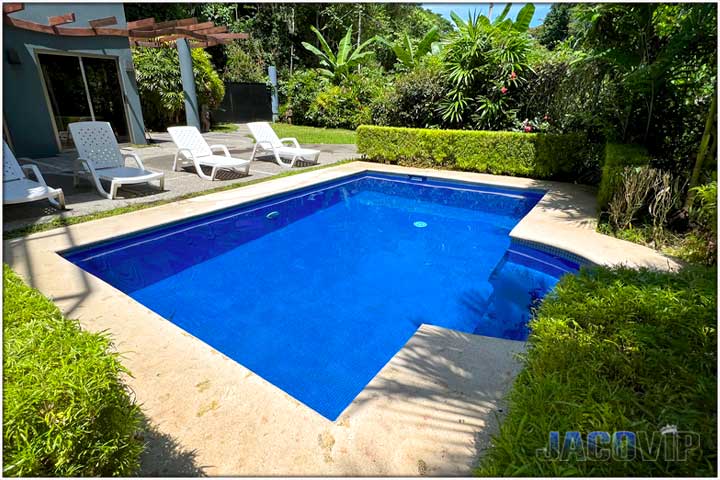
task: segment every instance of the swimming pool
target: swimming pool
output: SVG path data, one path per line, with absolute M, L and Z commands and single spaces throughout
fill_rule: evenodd
M 562 274 L 578 270 L 575 263 L 511 242 L 508 233 L 541 198 L 543 191 L 519 190 L 370 172 L 352 176 L 100 244 L 63 253 L 65 258 L 110 284 L 333 421 L 424 322 L 464 332 L 518 340 L 526 339 L 530 310 L 555 284 Z

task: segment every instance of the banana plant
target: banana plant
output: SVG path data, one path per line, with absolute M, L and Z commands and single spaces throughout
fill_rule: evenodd
M 350 73 L 351 69 L 359 65 L 368 59 L 374 52 L 364 49 L 377 41 L 377 37 L 373 37 L 367 40 L 355 48 L 352 45 L 352 28 L 349 28 L 346 34 L 339 43 L 337 53 L 333 52 L 323 34 L 311 25 L 310 29 L 314 32 L 318 39 L 321 49 L 318 48 L 306 42 L 302 42 L 303 46 L 318 57 L 323 68 L 319 68 L 318 72 L 322 75 L 336 82 L 346 77 Z
M 435 43 L 440 37 L 439 27 L 433 27 L 428 31 L 415 47 L 407 33 L 403 37 L 391 42 L 384 38 L 379 38 L 379 41 L 391 48 L 395 54 L 398 61 L 406 68 L 411 69 L 419 64 L 421 59 L 426 55 L 432 52 Z

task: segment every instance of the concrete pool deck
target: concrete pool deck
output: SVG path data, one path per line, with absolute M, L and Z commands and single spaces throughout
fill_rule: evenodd
M 81 270 L 55 253 L 65 250 L 368 170 L 417 175 L 502 186 L 548 190 L 545 196 L 510 234 L 516 239 L 558 248 L 600 264 L 642 266 L 674 270 L 679 264 L 648 248 L 602 235 L 595 231 L 595 191 L 582 186 L 482 174 L 409 168 L 363 162 L 353 162 L 121 215 L 5 241 L 5 261 L 29 284 L 51 298 L 68 317 L 78 319 L 83 327 L 93 331 L 108 330 L 133 377 L 126 379 L 148 420 L 147 443 L 141 474 L 148 475 L 458 475 L 468 475 L 488 445 L 504 409 L 503 398 L 520 368 L 516 355 L 524 350 L 524 343 L 461 333 L 428 325 L 423 325 L 335 422 L 331 422 L 240 365 L 106 283 Z
M 262 152 L 250 165 L 249 176 L 243 173 L 224 170 L 219 171 L 215 181 L 208 181 L 198 176 L 193 167 L 186 167 L 178 171 L 173 171 L 172 166 L 177 149 L 166 132 L 152 133 L 152 143 L 142 147 L 124 146 L 121 151 L 137 153 L 147 169 L 165 173 L 165 190 L 159 190 L 156 184 L 137 184 L 120 187 L 117 198 L 110 200 L 100 196 L 89 180 L 84 180 L 77 186 L 73 185 L 74 161 L 78 154 L 73 150 L 54 157 L 31 160 L 18 160 L 23 164 L 34 164 L 40 169 L 48 185 L 57 188 L 62 188 L 65 195 L 67 209 L 63 211 L 57 210 L 45 200 L 3 206 L 3 232 L 31 225 L 45 223 L 60 218 L 67 218 L 97 213 L 130 205 L 170 200 L 186 195 L 261 179 L 282 173 L 289 170 L 278 165 L 272 156 Z M 230 133 L 211 132 L 202 134 L 209 145 L 218 144 L 226 145 L 233 156 L 242 159 L 251 159 L 254 145 L 246 124 L 238 124 L 238 131 Z M 321 150 L 318 165 L 326 165 L 359 157 L 355 145 L 341 144 L 304 144 L 305 147 Z M 315 167 L 313 163 L 300 163 L 291 170 L 295 171 Z

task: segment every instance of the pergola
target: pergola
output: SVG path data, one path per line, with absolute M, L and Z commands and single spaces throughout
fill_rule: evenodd
M 17 28 L 50 35 L 70 37 L 95 37 L 102 36 L 127 37 L 130 46 L 157 48 L 177 46 L 184 94 L 187 124 L 195 126 L 200 129 L 201 125 L 192 66 L 191 48 L 202 48 L 229 43 L 237 39 L 249 39 L 248 33 L 228 33 L 226 26 L 216 26 L 212 21 L 199 23 L 196 17 L 162 22 L 156 22 L 154 18 L 149 18 L 128 22 L 124 28 L 118 26 L 118 21 L 115 16 L 88 20 L 89 27 L 72 27 L 62 26 L 76 21 L 75 12 L 70 12 L 60 15 L 48 17 L 47 25 L 11 16 L 11 14 L 24 10 L 24 3 L 3 3 L 3 19 L 6 24 Z
M 64 27 L 62 25 L 76 22 L 75 13 L 71 12 L 61 15 L 48 17 L 48 24 L 43 24 L 13 17 L 9 14 L 23 10 L 25 6 L 21 3 L 3 3 L 3 15 L 5 24 L 23 29 L 51 35 L 78 37 L 108 36 L 127 37 L 131 46 L 152 47 L 162 47 L 173 46 L 178 39 L 187 39 L 190 48 L 203 48 L 228 43 L 236 39 L 246 39 L 250 36 L 245 33 L 227 33 L 227 26 L 217 26 L 212 22 L 206 22 L 198 23 L 197 18 L 190 18 L 161 22 L 156 22 L 154 18 L 149 18 L 128 22 L 125 28 L 113 27 L 118 24 L 116 17 L 109 17 L 94 19 L 88 22 L 91 27 Z

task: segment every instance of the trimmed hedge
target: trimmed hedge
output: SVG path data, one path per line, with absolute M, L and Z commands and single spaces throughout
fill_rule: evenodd
M 589 143 L 586 135 L 578 133 L 558 135 L 509 132 L 420 129 L 412 128 L 386 127 L 361 125 L 357 130 L 357 150 L 372 161 L 412 166 L 433 167 L 538 178 L 574 179 L 580 166 L 584 164 L 589 152 Z
M 139 409 L 132 401 L 120 377 L 128 373 L 119 362 L 117 354 L 108 352 L 111 342 L 106 335 L 86 332 L 80 329 L 77 322 L 65 319 L 55 305 L 37 291 L 28 287 L 5 264 L 4 268 L 3 355 L 4 414 L 3 419 L 3 475 L 11 476 L 129 476 L 138 468 L 143 442 L 134 436 L 140 431 L 141 421 Z
M 509 396 L 509 410 L 477 473 L 483 476 L 541 476 L 546 477 L 583 476 L 717 476 L 717 319 L 716 268 L 692 267 L 677 273 L 663 273 L 646 270 L 596 268 L 563 277 L 550 295 L 546 297 L 532 321 L 527 353 L 523 359 L 524 367 L 515 381 Z M 647 432 L 648 437 L 638 437 L 635 459 L 600 459 L 588 454 L 587 434 L 594 431 L 620 431 Z M 665 461 L 665 454 L 672 455 L 672 441 L 658 445 L 659 429 L 674 424 L 679 432 L 696 432 L 698 439 L 684 461 Z M 564 446 L 565 432 L 578 431 L 582 435 L 585 457 L 569 455 Z M 545 457 L 542 450 L 548 447 L 550 431 L 559 431 L 560 456 Z M 644 440 L 655 433 L 656 458 L 648 458 L 648 445 Z M 600 448 L 612 448 L 609 443 Z
M 621 176 L 625 167 L 640 166 L 649 165 L 651 158 L 644 146 L 633 144 L 616 144 L 608 143 L 605 147 L 604 161 L 602 171 L 602 177 L 597 198 L 599 210 L 605 210 L 612 198 L 619 184 Z

